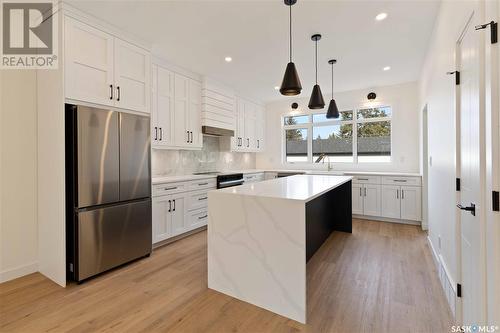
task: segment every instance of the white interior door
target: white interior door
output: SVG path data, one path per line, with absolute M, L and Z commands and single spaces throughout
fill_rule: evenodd
M 474 26 L 481 22 L 477 22 L 477 14 L 474 14 L 459 44 L 458 53 L 460 64 L 460 161 L 461 179 L 460 204 L 468 208 L 475 204 L 475 215 L 470 211 L 462 210 L 460 215 L 461 227 L 461 255 L 462 299 L 462 310 L 463 324 L 468 325 L 474 324 L 485 325 L 486 304 L 485 291 L 485 268 L 484 233 L 482 212 L 481 191 L 483 180 L 484 143 L 481 138 L 484 134 L 484 110 L 481 110 L 480 99 L 480 85 L 479 46 L 481 33 L 474 31 Z

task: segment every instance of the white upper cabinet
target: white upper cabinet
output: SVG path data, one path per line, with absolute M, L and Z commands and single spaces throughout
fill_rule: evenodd
M 152 142 L 152 146 L 168 146 L 173 144 L 173 126 L 174 94 L 174 73 L 158 66 L 154 65 L 152 72 L 152 111 L 151 118 L 152 130 L 151 128 Z
M 203 138 L 201 128 L 201 84 L 200 82 L 169 70 L 159 65 L 153 65 L 152 108 L 152 148 L 180 149 L 201 149 L 203 144 Z
M 264 129 L 265 127 L 263 111 L 262 107 L 257 104 L 242 98 L 237 98 L 236 110 L 235 111 L 236 119 L 235 134 L 231 141 L 231 150 L 236 151 L 241 151 L 258 152 L 264 150 Z
M 111 106 L 114 106 L 114 79 L 113 36 L 66 16 L 65 23 L 65 78 L 66 98 Z
M 150 54 L 145 50 L 115 37 L 114 42 L 114 59 L 115 57 L 114 79 L 117 94 L 116 99 L 115 106 L 132 110 L 146 112 L 149 110 L 150 96 L 150 75 L 151 71 L 150 66 Z
M 201 130 L 201 84 L 198 82 L 193 80 L 189 80 L 189 105 L 188 124 L 187 128 L 190 132 L 191 138 L 190 145 L 194 147 L 202 148 L 203 142 L 203 138 Z
M 190 142 L 190 134 L 188 128 L 188 111 L 189 103 L 188 99 L 189 95 L 189 79 L 181 75 L 175 74 L 174 87 L 174 99 L 175 103 L 174 112 L 174 144 L 179 147 L 188 146 Z
M 150 57 L 149 52 L 103 31 L 69 17 L 65 17 L 65 98 L 108 106 L 112 106 L 142 112 L 149 112 L 150 102 Z

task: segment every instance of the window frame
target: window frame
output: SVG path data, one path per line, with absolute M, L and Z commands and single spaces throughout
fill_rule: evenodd
M 324 114 L 325 110 L 319 111 L 297 112 L 296 111 L 282 114 L 280 118 L 281 126 L 282 149 L 281 156 L 282 163 L 286 165 L 314 165 L 313 154 L 313 128 L 317 127 L 347 124 L 352 124 L 352 145 L 352 154 L 353 158 L 352 162 L 332 162 L 332 163 L 348 165 L 357 164 L 385 164 L 392 163 L 393 151 L 393 117 L 394 107 L 389 104 L 382 104 L 378 105 L 358 105 L 357 107 L 347 108 L 339 112 L 347 112 L 352 111 L 352 120 L 348 120 L 334 119 L 321 122 L 313 123 L 313 115 L 318 114 Z M 391 152 L 388 162 L 359 162 L 358 157 L 358 124 L 381 122 L 384 121 L 390 121 L 390 134 Z M 307 161 L 303 162 L 288 162 L 286 154 L 286 129 L 307 129 Z M 358 119 L 358 110 L 374 108 L 382 108 L 387 107 L 391 109 L 391 115 L 386 117 Z M 295 117 L 297 116 L 308 116 L 309 120 L 307 123 L 292 125 L 285 125 L 285 117 Z

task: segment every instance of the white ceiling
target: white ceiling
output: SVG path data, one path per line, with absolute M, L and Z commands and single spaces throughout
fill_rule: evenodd
M 175 64 L 219 80 L 233 87 L 241 93 L 265 102 L 284 98 L 273 88 L 280 85 L 288 57 L 288 8 L 281 0 L 169 1 L 80 1 L 70 2 L 82 10 L 152 43 L 154 52 Z M 439 6 L 439 1 L 327 1 L 299 0 L 292 10 L 294 37 L 294 58 L 303 87 L 302 96 L 309 96 L 314 80 L 314 44 L 309 37 L 315 33 L 321 33 L 323 37 L 318 45 L 319 59 L 319 83 L 325 95 L 331 90 L 331 69 L 327 62 L 331 58 L 339 59 L 335 69 L 335 91 L 354 90 L 417 80 L 421 69 Z M 389 13 L 385 21 L 375 21 L 375 16 L 381 12 Z M 224 61 L 224 56 L 231 56 L 233 60 L 230 64 Z M 383 66 L 391 66 L 391 71 L 382 71 Z

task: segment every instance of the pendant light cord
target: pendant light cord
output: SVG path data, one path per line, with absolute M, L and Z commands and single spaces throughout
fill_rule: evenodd
M 333 90 L 334 92 L 333 85 L 333 62 L 332 65 L 332 100 L 333 98 Z
M 316 39 L 315 44 L 315 65 L 316 71 L 315 75 L 316 85 L 318 81 L 317 78 L 318 69 L 317 54 L 317 47 L 318 43 Z
M 292 5 L 289 5 L 289 21 L 290 39 L 289 45 L 290 49 L 289 55 L 290 57 L 290 61 L 288 62 L 292 62 Z

